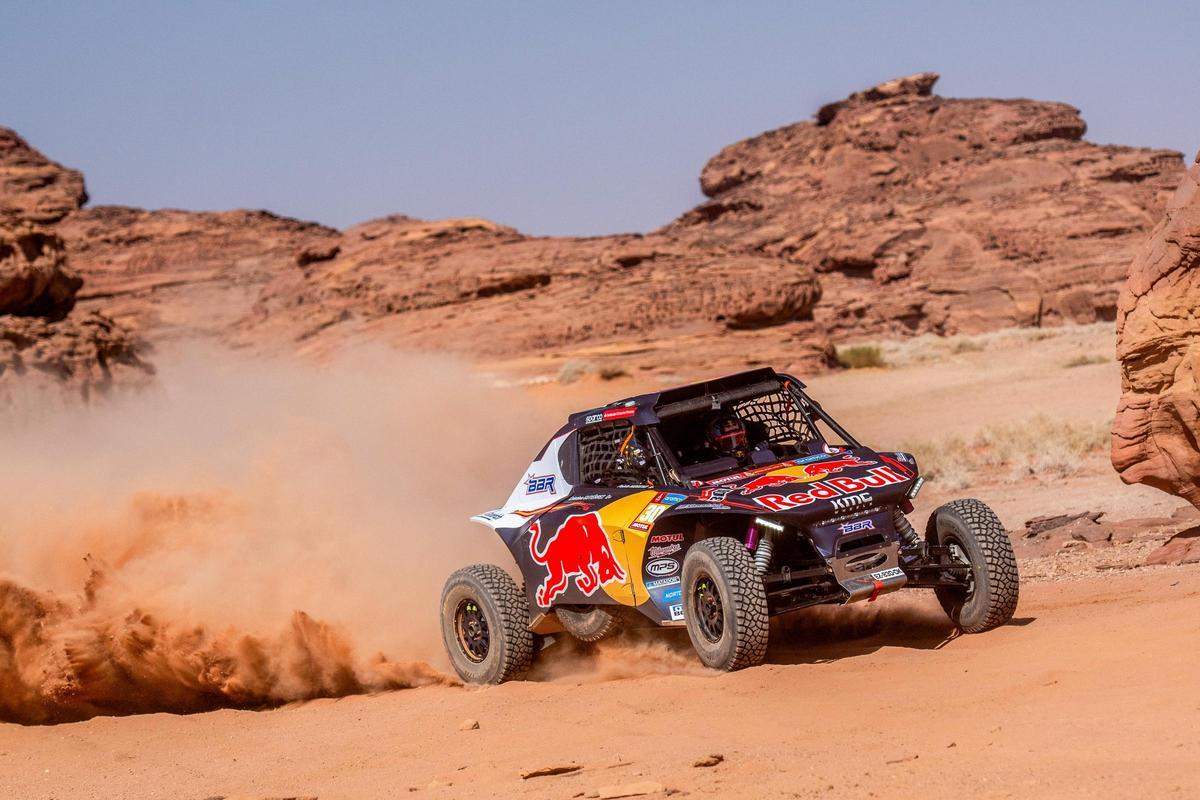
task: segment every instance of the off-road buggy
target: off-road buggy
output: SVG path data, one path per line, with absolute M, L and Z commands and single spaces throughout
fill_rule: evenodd
M 499 565 L 473 565 L 451 575 L 442 594 L 442 635 L 456 672 L 467 682 L 501 682 L 527 671 L 546 636 L 564 631 L 588 643 L 612 634 L 627 617 L 665 626 L 685 626 L 701 662 L 714 669 L 733 670 L 762 663 L 768 644 L 769 617 L 813 605 L 869 601 L 902 588 L 932 588 L 951 620 L 965 633 L 979 633 L 1008 622 L 1018 601 L 1018 571 L 1009 538 L 994 513 L 978 499 L 955 500 L 934 510 L 921 538 L 906 517 L 923 482 L 912 454 L 874 451 L 860 444 L 808 395 L 801 381 L 768 368 L 627 399 L 572 415 L 530 465 L 503 507 L 471 518 L 495 530 L 511 551 L 525 583 L 523 588 Z M 714 413 L 740 419 L 754 447 L 740 460 L 706 448 L 704 426 Z

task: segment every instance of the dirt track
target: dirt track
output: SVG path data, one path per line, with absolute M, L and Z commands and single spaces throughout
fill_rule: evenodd
M 692 795 L 734 797 L 887 796 L 962 797 L 1193 797 L 1200 793 L 1200 663 L 1200 567 L 1143 569 L 1074 581 L 1026 585 L 1015 623 L 984 636 L 951 638 L 931 596 L 914 593 L 806 623 L 803 618 L 780 632 L 766 666 L 730 675 L 707 674 L 695 666 L 683 643 L 623 644 L 590 660 L 548 651 L 538 680 L 480 689 L 438 687 L 302 704 L 269 712 L 221 711 L 202 715 L 105 718 L 56 727 L 0 726 L 0 795 L 17 798 L 134 797 L 206 798 L 211 796 L 357 798 L 416 796 L 570 798 L 604 786 L 652 781 Z M 585 768 L 571 776 L 520 779 L 522 769 L 575 762 Z M 714 768 L 694 768 L 693 761 L 720 752 L 726 760 Z M 458 730 L 469 717 L 480 721 L 479 731 Z

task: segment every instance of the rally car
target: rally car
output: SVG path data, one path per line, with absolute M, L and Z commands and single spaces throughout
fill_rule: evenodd
M 572 415 L 534 459 L 503 506 L 471 518 L 498 533 L 513 555 L 524 586 L 498 565 L 473 565 L 455 572 L 446 583 L 441 604 L 443 638 L 455 670 L 466 682 L 498 683 L 526 672 L 545 639 L 563 631 L 587 643 L 603 639 L 631 619 L 661 626 L 685 626 L 700 661 L 713 669 L 734 670 L 762 663 L 768 646 L 769 617 L 813 605 L 869 601 L 902 588 L 931 588 L 952 621 L 965 633 L 979 633 L 1009 622 L 1017 605 L 1019 580 L 1011 542 L 995 514 L 978 499 L 957 499 L 934 510 L 921 538 L 906 517 L 923 482 L 912 454 L 865 448 L 808 395 L 798 379 L 766 368 L 627 399 Z

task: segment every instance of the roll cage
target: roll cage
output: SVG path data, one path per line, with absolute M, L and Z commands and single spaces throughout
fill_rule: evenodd
M 703 421 L 718 411 L 735 415 L 757 435 L 753 438 L 769 446 L 777 461 L 823 451 L 833 435 L 848 447 L 861 447 L 860 443 L 804 391 L 804 384 L 792 376 L 763 369 L 618 402 L 583 417 L 577 431 L 579 479 L 585 485 L 622 486 L 650 485 L 683 486 L 689 482 L 689 469 L 701 463 L 704 451 Z M 640 446 L 645 454 L 646 467 L 641 472 L 630 469 L 623 456 L 629 446 Z M 713 475 L 733 471 L 743 465 L 715 465 Z

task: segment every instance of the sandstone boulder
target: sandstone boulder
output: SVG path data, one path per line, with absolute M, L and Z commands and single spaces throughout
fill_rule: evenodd
M 31 146 L 14 131 L 0 127 L 0 214 L 6 213 L 38 223 L 52 223 L 81 207 L 87 200 L 83 177 L 79 171 L 66 168 L 52 161 Z
M 74 305 L 76 293 L 82 284 L 82 278 L 66 269 L 66 255 L 62 239 L 49 230 L 13 219 L 0 217 L 0 315 L 11 314 L 59 319 L 66 315 Z
M 1113 427 L 1112 461 L 1124 481 L 1143 483 L 1183 497 L 1200 507 L 1200 268 L 1200 164 L 1195 165 L 1186 176 L 1168 206 L 1166 215 L 1134 258 L 1118 310 L 1118 354 L 1122 371 L 1122 393 Z

